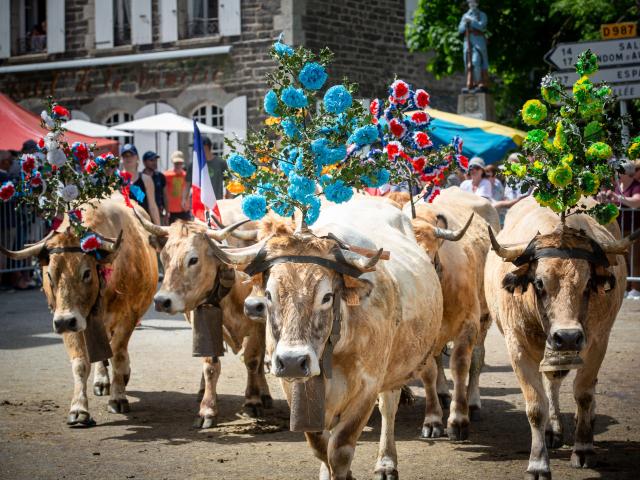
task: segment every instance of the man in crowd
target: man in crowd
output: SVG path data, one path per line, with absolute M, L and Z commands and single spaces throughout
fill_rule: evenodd
M 177 151 L 172 154 L 171 159 L 173 168 L 164 172 L 164 175 L 166 179 L 165 196 L 167 200 L 166 207 L 169 214 L 169 225 L 179 219 L 187 221 L 191 219 L 190 208 L 188 201 L 186 170 L 184 168 L 184 158 L 182 152 Z
M 169 216 L 167 208 L 168 201 L 166 197 L 166 178 L 162 173 L 158 171 L 158 162 L 159 156 L 156 152 L 148 151 L 143 154 L 143 173 L 151 177 L 154 185 L 155 202 L 164 225 L 168 224 Z
M 226 161 L 213 153 L 212 148 L 212 143 L 210 139 L 205 136 L 202 141 L 209 174 L 216 199 L 221 199 L 225 198 L 224 179 L 224 174 L 227 169 L 227 165 Z M 187 171 L 187 191 L 190 192 L 191 188 L 192 178 L 193 162 L 191 162 Z

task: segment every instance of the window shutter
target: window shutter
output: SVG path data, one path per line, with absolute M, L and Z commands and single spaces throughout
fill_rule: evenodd
M 47 24 L 47 52 L 48 54 L 65 52 L 65 4 L 64 0 L 47 0 L 46 12 Z
M 6 14 L 0 15 L 0 58 L 9 58 L 11 55 L 11 28 L 10 19 L 11 15 L 6 12 L 11 12 L 10 5 L 12 0 L 0 0 L 0 10 Z
M 243 140 L 246 138 L 247 124 L 247 96 L 241 96 L 234 99 L 224 106 L 223 114 L 224 116 L 224 129 L 225 137 L 233 138 L 237 137 Z M 224 150 L 225 154 L 230 152 L 228 147 L 225 143 Z
M 173 42 L 177 41 L 178 37 L 177 5 L 177 0 L 160 0 L 160 37 L 162 43 Z
M 241 0 L 219 0 L 218 14 L 219 30 L 220 35 L 225 36 L 241 35 L 241 5 L 240 7 Z
M 132 32 L 132 45 L 138 45 L 148 44 L 152 43 L 152 30 L 151 21 L 152 17 L 151 12 L 151 0 L 137 0 L 131 2 L 131 15 L 132 19 L 131 24 Z
M 95 0 L 94 4 L 95 8 L 95 29 L 96 33 L 95 44 L 95 49 L 109 49 L 114 47 L 114 40 L 113 36 L 114 32 L 113 17 L 113 0 Z

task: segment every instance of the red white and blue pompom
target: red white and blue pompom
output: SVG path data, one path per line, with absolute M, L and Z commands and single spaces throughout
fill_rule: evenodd
M 454 151 L 458 154 L 462 154 L 463 146 L 463 142 L 462 138 L 458 136 L 454 136 L 452 140 L 452 145 L 454 149 Z
M 84 163 L 89 157 L 89 153 L 90 153 L 89 149 L 85 143 L 79 142 L 74 142 L 71 147 L 71 151 L 73 155 L 74 159 L 82 165 L 84 165 Z
M 372 100 L 372 101 L 369 106 L 369 110 L 374 120 L 373 124 L 377 123 L 377 120 L 382 116 L 383 112 L 382 106 L 380 100 L 376 98 L 376 99 Z
M 68 119 L 70 118 L 70 114 L 69 110 L 64 107 L 60 105 L 55 105 L 52 109 L 52 113 L 54 117 L 55 118 L 64 119 Z
M 413 95 L 413 102 L 417 108 L 422 109 L 426 108 L 430 103 L 430 96 L 425 90 L 421 89 L 417 89 Z
M 31 172 L 35 169 L 36 165 L 36 161 L 34 156 L 30 155 L 25 155 L 22 159 L 21 166 L 22 172 L 27 175 L 31 174 Z
M 401 143 L 397 141 L 390 141 L 385 148 L 389 159 L 394 160 L 405 151 Z
M 413 140 L 414 144 L 417 149 L 425 149 L 433 146 L 433 144 L 427 133 L 423 132 L 417 132 L 413 134 Z
M 30 176 L 29 181 L 29 185 L 33 188 L 38 188 L 42 186 L 43 184 L 43 180 L 40 172 L 36 171 Z
M 430 121 L 430 117 L 429 116 L 426 112 L 421 111 L 417 112 L 416 112 L 411 115 L 411 121 L 417 126 L 423 126 L 427 125 Z
M 15 185 L 10 181 L 5 181 L 0 187 L 0 199 L 5 202 L 9 201 L 14 196 L 16 192 Z
M 435 185 L 429 185 L 425 191 L 423 198 L 427 203 L 432 203 L 435 198 L 441 193 L 441 188 Z
M 411 163 L 413 167 L 416 172 L 422 172 L 424 169 L 426 165 L 427 160 L 425 156 L 420 156 L 411 160 Z
M 393 82 L 390 87 L 390 101 L 393 99 L 392 103 L 397 103 L 404 104 L 409 99 L 410 93 L 410 86 L 404 81 L 400 79 Z
M 389 130 L 394 137 L 400 139 L 404 137 L 407 133 L 408 129 L 404 123 L 396 118 L 393 118 L 389 123 Z
M 89 233 L 82 238 L 80 242 L 80 247 L 82 251 L 86 253 L 95 251 L 99 249 L 102 245 L 102 240 L 99 236 L 94 233 Z
M 67 212 L 69 218 L 72 223 L 76 223 L 78 224 L 82 222 L 82 211 L 79 209 L 75 209 Z
M 460 154 L 455 156 L 458 165 L 464 172 L 468 171 L 469 165 L 469 159 L 465 156 Z

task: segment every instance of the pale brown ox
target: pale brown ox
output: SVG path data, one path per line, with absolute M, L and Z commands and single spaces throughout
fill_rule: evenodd
M 99 261 L 92 255 L 81 252 L 57 253 L 51 249 L 79 247 L 79 239 L 67 230 L 66 219 L 57 232 L 39 243 L 20 252 L 4 252 L 14 258 L 23 258 L 33 255 L 40 255 L 43 273 L 43 285 L 49 306 L 53 313 L 54 330 L 63 336 L 64 344 L 71 361 L 74 380 L 74 392 L 67 424 L 77 426 L 90 426 L 95 424 L 89 413 L 86 385 L 91 368 L 82 331 L 86 328 L 88 315 L 103 320 L 108 335 L 113 355 L 111 360 L 112 372 L 111 384 L 106 366 L 101 362 L 95 363 L 94 392 L 97 396 L 111 394 L 107 409 L 113 413 L 126 413 L 130 409 L 125 390 L 130 376 L 128 345 L 131 334 L 151 302 L 156 288 L 158 275 L 156 255 L 148 240 L 148 235 L 135 219 L 131 209 L 127 207 L 119 194 L 115 194 L 112 198 L 95 202 L 96 207 L 83 205 L 83 224 L 89 229 L 106 238 L 115 238 L 122 232 L 122 241 L 118 250 Z
M 486 199 L 453 187 L 443 191 L 431 204 L 419 200 L 415 205 L 416 217 L 412 222 L 417 242 L 428 254 L 436 266 L 443 293 L 443 320 L 436 347 L 439 353 L 450 340 L 454 342 L 450 363 L 454 386 L 454 392 L 447 424 L 447 433 L 451 440 L 467 440 L 470 414 L 479 410 L 481 406 L 479 379 L 484 360 L 484 342 L 490 323 L 484 293 L 484 265 L 490 246 L 487 223 L 499 231 L 499 218 L 497 212 Z M 428 370 L 423 378 L 426 395 L 426 410 L 422 438 L 439 437 L 445 432 L 442 422 L 443 413 L 438 397 L 446 407 L 450 398 L 439 354 L 438 359 L 438 379 L 429 377 Z M 405 205 L 404 212 L 411 216 L 410 205 Z
M 272 265 L 256 280 L 266 296 L 267 314 L 267 351 L 272 360 L 274 374 L 283 378 L 282 386 L 291 403 L 291 381 L 303 382 L 322 374 L 321 363 L 331 331 L 336 309 L 340 312 L 341 333 L 332 355 L 332 378 L 326 378 L 324 432 L 305 432 L 306 438 L 315 455 L 321 462 L 320 479 L 344 480 L 351 477 L 350 467 L 357 441 L 378 399 L 382 418 L 382 430 L 375 477 L 379 479 L 397 479 L 397 457 L 394 438 L 394 423 L 401 387 L 418 373 L 432 356 L 442 313 L 442 296 L 436 273 L 428 257 L 415 242 L 409 220 L 398 209 L 380 202 L 358 199 L 339 206 L 327 206 L 313 228 L 313 235 L 303 231 L 294 235 L 277 235 L 254 247 L 228 250 L 219 253 L 230 264 L 245 265 L 255 259 L 260 249 L 265 248 L 266 260 L 290 255 L 332 260 L 357 269 L 359 278 L 337 272 L 336 267 L 298 262 L 294 259 Z M 376 263 L 379 257 L 369 259 L 343 248 L 332 239 L 318 238 L 331 232 L 348 244 L 375 250 L 383 246 L 391 249 L 391 260 Z
M 620 233 L 615 221 L 607 229 L 586 215 L 568 216 L 563 230 L 557 215 L 548 209 L 538 206 L 533 197 L 522 201 L 509 211 L 502 231 L 494 241 L 493 250 L 488 256 L 485 271 L 485 290 L 491 315 L 504 335 L 512 364 L 524 395 L 532 436 L 531 452 L 525 479 L 551 479 L 548 449 L 563 445 L 563 435 L 559 412 L 559 388 L 570 367 L 563 363 L 541 374 L 538 368 L 546 368 L 564 354 L 577 366 L 576 351 L 584 363 L 577 371 L 573 387 L 574 397 L 577 405 L 575 439 L 571 461 L 574 467 L 589 467 L 594 463 L 593 427 L 596 416 L 594 396 L 598 373 L 606 351 L 610 332 L 622 301 L 626 283 L 626 268 L 623 254 L 631 244 L 632 238 L 618 240 Z
M 197 223 L 177 221 L 169 227 L 161 227 L 141 218 L 144 227 L 164 244 L 161 254 L 165 275 L 161 286 L 154 298 L 156 310 L 172 314 L 183 313 L 190 320 L 189 313 L 206 301 L 221 270 L 227 268 L 214 254 L 211 243 L 228 238 L 235 225 L 221 231 L 212 231 Z M 263 415 L 263 408 L 271 408 L 272 400 L 264 374 L 265 324 L 250 320 L 244 313 L 244 301 L 251 291 L 249 277 L 236 270 L 233 285 L 230 292 L 219 302 L 223 315 L 223 333 L 225 341 L 235 355 L 242 351 L 247 373 L 244 408 L 252 416 Z M 214 426 L 218 411 L 216 389 L 221 370 L 219 358 L 203 357 L 203 375 L 204 383 L 201 387 L 202 395 L 198 416 L 193 425 L 199 428 L 209 428 Z

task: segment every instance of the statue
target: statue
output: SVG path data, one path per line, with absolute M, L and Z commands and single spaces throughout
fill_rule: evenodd
M 469 9 L 463 16 L 459 24 L 458 32 L 465 35 L 464 48 L 464 57 L 466 77 L 466 89 L 463 89 L 463 93 L 474 92 L 486 92 L 488 84 L 488 60 L 487 43 L 485 35 L 487 24 L 487 15 L 478 9 L 478 0 L 468 0 Z

